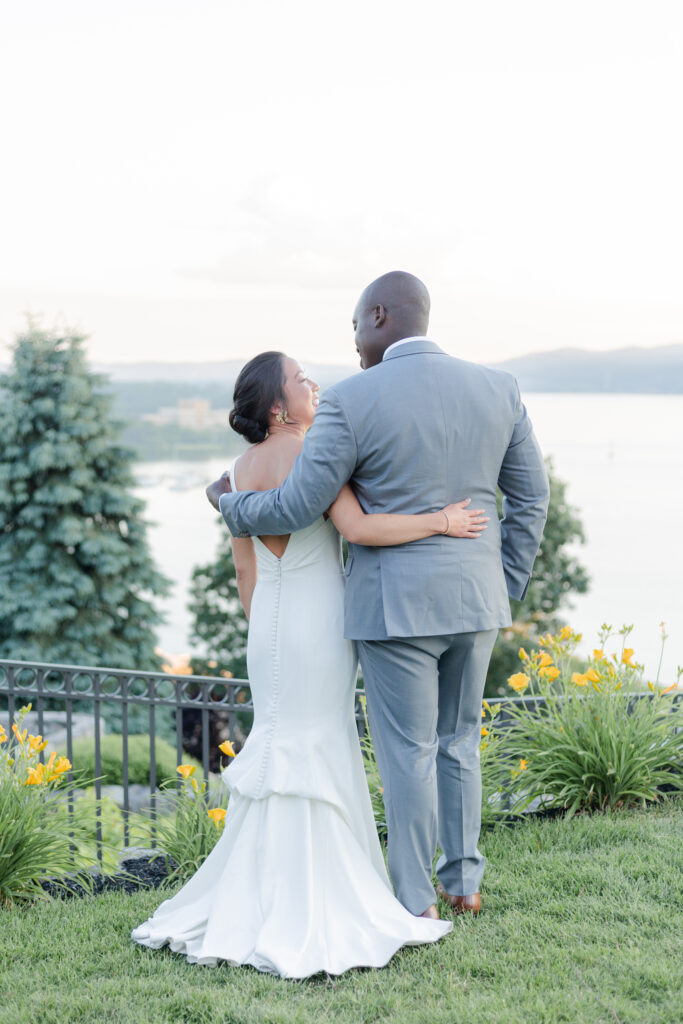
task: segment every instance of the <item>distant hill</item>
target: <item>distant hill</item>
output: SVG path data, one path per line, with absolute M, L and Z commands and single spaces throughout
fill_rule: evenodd
M 522 391 L 683 394 L 683 343 L 651 348 L 631 347 L 597 352 L 576 348 L 566 348 L 528 354 L 490 365 L 516 375 Z M 93 369 L 108 376 L 120 402 L 120 411 L 126 413 L 148 411 L 183 397 L 203 395 L 212 399 L 214 404 L 230 405 L 235 378 L 245 361 L 229 360 L 213 362 L 188 362 L 94 363 Z M 359 371 L 358 365 L 328 365 L 307 363 L 306 368 L 323 388 Z M 156 401 L 162 395 L 164 383 L 170 385 L 164 401 Z M 0 374 L 9 368 L 0 366 Z
M 572 348 L 533 353 L 491 365 L 515 374 L 523 391 L 570 392 L 653 393 L 683 394 L 683 343 L 651 348 L 632 347 L 598 352 Z M 244 361 L 226 361 L 206 363 L 157 363 L 95 364 L 94 369 L 108 375 L 114 385 L 126 382 L 142 384 L 165 381 L 191 391 L 191 385 L 213 385 L 231 393 L 234 381 Z M 307 369 L 323 388 L 358 371 L 358 367 L 350 365 L 307 365 Z
M 569 392 L 648 393 L 683 394 L 683 343 L 652 348 L 631 347 L 614 350 L 593 352 L 576 348 L 568 348 L 526 355 L 495 364 L 495 368 L 503 369 L 514 374 L 522 391 Z

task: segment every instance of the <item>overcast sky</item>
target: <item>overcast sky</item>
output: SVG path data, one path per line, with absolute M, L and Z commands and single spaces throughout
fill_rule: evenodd
M 5 0 L 0 17 L 0 138 L 0 363 L 25 311 L 44 315 L 44 324 L 74 324 L 90 334 L 89 353 L 97 361 L 228 359 L 278 346 L 307 361 L 354 362 L 350 316 L 358 293 L 369 280 L 392 268 L 420 275 L 433 293 L 431 335 L 453 354 L 485 361 L 572 344 L 591 349 L 683 342 L 683 5 L 675 0 L 471 1 L 323 0 Z

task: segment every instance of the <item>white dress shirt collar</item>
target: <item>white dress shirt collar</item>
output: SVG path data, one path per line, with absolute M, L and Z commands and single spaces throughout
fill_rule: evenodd
M 431 340 L 424 336 L 412 336 L 407 338 L 401 339 L 391 344 L 385 351 L 383 355 L 383 361 L 387 354 L 397 347 L 415 341 L 426 341 Z

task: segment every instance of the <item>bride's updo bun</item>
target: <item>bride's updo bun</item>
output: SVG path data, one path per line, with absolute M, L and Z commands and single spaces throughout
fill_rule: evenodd
M 233 408 L 228 416 L 231 428 L 254 444 L 262 442 L 268 435 L 270 409 L 279 402 L 284 402 L 284 354 L 276 351 L 268 351 L 260 354 L 245 364 L 236 379 L 233 396 Z

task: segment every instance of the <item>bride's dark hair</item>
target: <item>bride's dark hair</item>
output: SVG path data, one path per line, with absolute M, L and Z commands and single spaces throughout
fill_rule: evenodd
M 268 434 L 270 411 L 273 405 L 280 401 L 284 402 L 284 352 L 269 351 L 260 354 L 245 364 L 236 379 L 233 396 L 233 407 L 229 415 L 230 427 L 252 443 L 258 443 L 264 440 Z

